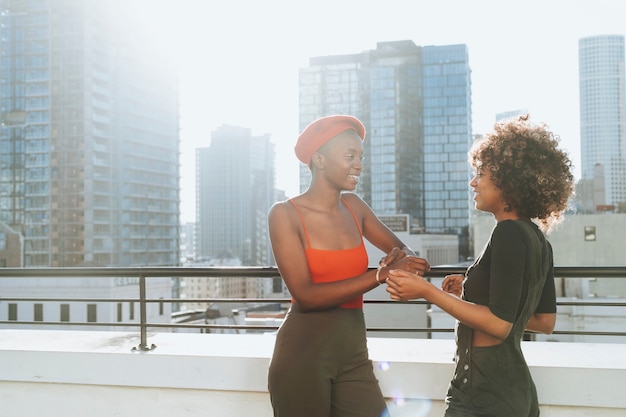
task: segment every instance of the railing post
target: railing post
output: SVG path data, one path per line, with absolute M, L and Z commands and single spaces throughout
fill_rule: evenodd
M 147 317 L 146 286 L 146 278 L 144 274 L 139 274 L 139 292 L 140 314 L 140 344 L 138 347 L 134 347 L 133 350 L 149 351 L 157 347 L 153 344 L 148 348 L 147 341 Z

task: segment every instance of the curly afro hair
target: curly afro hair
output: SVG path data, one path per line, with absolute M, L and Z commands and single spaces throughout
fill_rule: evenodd
M 545 124 L 533 124 L 529 122 L 529 116 L 525 115 L 514 120 L 495 124 L 493 131 L 474 143 L 469 153 L 469 162 L 474 169 L 485 168 L 491 175 L 491 181 L 501 190 L 503 201 L 521 217 L 536 220 L 543 233 L 549 233 L 555 225 L 561 221 L 569 200 L 574 192 L 574 178 L 572 172 L 572 163 L 567 153 L 559 148 L 559 137 L 548 130 Z

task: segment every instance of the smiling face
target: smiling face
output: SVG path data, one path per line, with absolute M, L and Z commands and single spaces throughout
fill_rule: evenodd
M 483 166 L 479 168 L 469 184 L 472 188 L 474 193 L 475 208 L 478 210 L 493 213 L 496 217 L 497 220 L 502 212 L 503 214 L 506 210 L 507 206 L 503 200 L 501 191 L 492 181 L 490 171 Z
M 339 134 L 332 139 L 320 148 L 317 152 L 321 157 L 317 162 L 318 174 L 322 174 L 327 181 L 334 184 L 341 190 L 354 190 L 358 184 L 360 175 L 363 168 L 362 162 L 363 156 L 363 147 L 362 140 L 354 130 L 348 130 Z

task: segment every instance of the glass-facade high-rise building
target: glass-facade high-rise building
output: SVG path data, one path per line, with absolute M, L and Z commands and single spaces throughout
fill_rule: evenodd
M 0 221 L 24 235 L 24 265 L 58 267 L 84 265 L 119 266 L 176 265 L 179 261 L 179 132 L 178 87 L 176 71 L 159 50 L 143 40 L 131 17 L 124 15 L 124 2 L 87 0 L 0 0 Z
M 593 183 L 595 208 L 606 206 L 618 207 L 626 204 L 626 88 L 624 35 L 600 35 L 581 38 L 579 42 L 580 122 L 582 172 L 581 179 Z M 597 201 L 600 197 L 605 201 Z
M 467 153 L 472 141 L 471 126 L 471 73 L 466 45 L 418 46 L 412 41 L 379 42 L 376 49 L 356 54 L 310 58 L 309 66 L 300 70 L 300 129 L 318 117 L 333 114 L 351 114 L 361 119 L 367 130 L 364 146 L 366 155 L 365 168 L 357 191 L 379 216 L 401 214 L 409 214 L 414 232 L 458 234 L 460 238 L 460 252 L 462 257 L 468 256 L 469 194 L 468 182 L 470 178 L 467 160 Z M 301 166 L 301 191 L 308 186 L 310 175 L 307 167 Z
M 271 252 L 267 227 L 267 214 L 275 199 L 274 145 L 267 134 L 262 136 L 252 136 L 250 129 L 224 125 L 214 131 L 211 136 L 210 146 L 196 149 L 196 257 L 198 261 L 238 259 L 242 265 L 262 266 L 272 264 Z

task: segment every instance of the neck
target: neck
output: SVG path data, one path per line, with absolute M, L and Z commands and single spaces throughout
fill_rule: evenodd
M 319 188 L 310 188 L 300 196 L 305 201 L 308 207 L 321 211 L 330 212 L 336 210 L 341 207 L 341 193 L 334 190 L 323 190 Z
M 497 222 L 500 222 L 506 220 L 518 220 L 522 219 L 517 213 L 516 211 L 502 211 L 498 213 L 494 213 L 494 216 Z

